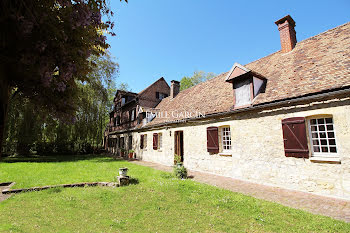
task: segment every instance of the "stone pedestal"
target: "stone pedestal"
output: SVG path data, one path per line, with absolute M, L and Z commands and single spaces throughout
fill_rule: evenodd
M 118 176 L 117 179 L 118 177 L 118 182 L 119 186 L 125 186 L 129 185 L 130 181 L 130 177 L 128 176 Z

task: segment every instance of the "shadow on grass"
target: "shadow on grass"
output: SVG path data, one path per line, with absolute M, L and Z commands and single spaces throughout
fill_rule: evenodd
M 106 154 L 88 154 L 86 155 L 49 155 L 27 156 L 13 156 L 2 158 L 2 160 L 0 160 L 0 163 L 7 163 L 28 162 L 32 162 L 37 163 L 46 162 L 44 163 L 51 162 L 72 162 L 86 160 L 95 160 L 96 158 L 96 162 L 108 162 L 121 161 L 125 159 L 120 158 L 116 158 L 110 155 Z
M 133 185 L 138 184 L 139 184 L 139 180 L 137 178 L 131 177 L 129 181 L 129 184 L 135 184 Z

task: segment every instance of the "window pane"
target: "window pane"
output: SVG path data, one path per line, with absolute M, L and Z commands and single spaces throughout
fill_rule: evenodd
M 325 126 L 323 125 L 319 125 L 319 131 L 325 131 Z
M 314 152 L 320 152 L 320 147 L 316 146 L 313 147 Z
M 333 125 L 327 125 L 327 130 L 333 130 Z
M 324 122 L 324 118 L 319 118 L 321 119 L 317 119 L 317 123 L 320 124 L 324 124 L 325 120 Z
M 326 119 L 326 123 L 333 123 L 332 118 L 326 118 L 325 121 Z
M 322 147 L 322 152 L 328 152 L 328 147 Z
M 328 133 L 328 138 L 334 138 L 334 132 L 328 132 L 327 135 Z
M 312 133 L 312 138 L 318 138 L 318 133 Z
M 325 140 L 321 140 L 321 145 L 327 145 L 327 140 L 323 139 Z
M 336 147 L 330 147 L 330 152 L 332 153 L 336 153 L 337 152 Z
M 313 145 L 319 145 L 319 141 L 317 140 L 313 140 Z
M 311 119 L 310 123 L 313 125 L 317 124 L 316 123 L 316 119 Z
M 321 132 L 319 133 L 320 137 L 321 138 L 326 138 L 326 133 L 325 132 Z
M 317 131 L 317 126 L 311 126 L 311 131 Z
M 336 139 L 330 139 L 329 142 L 330 145 L 336 145 L 335 140 Z

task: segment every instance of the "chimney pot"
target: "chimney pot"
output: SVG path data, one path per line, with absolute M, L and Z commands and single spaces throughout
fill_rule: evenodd
M 175 80 L 172 80 L 171 83 L 170 96 L 171 98 L 175 98 L 180 91 L 180 82 Z
M 295 46 L 297 42 L 296 37 L 296 32 L 294 28 L 295 26 L 295 22 L 290 15 L 288 15 L 276 21 L 275 23 L 278 27 L 278 29 L 280 33 L 281 49 L 283 53 L 286 53 L 292 51 Z

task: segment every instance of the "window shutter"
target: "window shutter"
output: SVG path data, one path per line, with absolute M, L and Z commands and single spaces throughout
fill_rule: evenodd
M 305 118 L 303 117 L 296 117 L 292 118 L 282 119 L 282 127 L 284 144 L 285 154 L 286 158 L 287 157 L 308 158 L 309 156 L 308 143 L 306 133 Z
M 159 99 L 159 92 L 156 92 L 156 98 Z
M 158 149 L 158 135 L 159 134 L 155 133 L 153 135 L 153 149 L 156 150 Z
M 143 149 L 144 147 L 144 135 L 141 135 L 140 140 L 140 149 Z
M 208 127 L 207 130 L 207 151 L 210 152 L 215 153 L 219 153 L 218 133 L 218 127 Z

